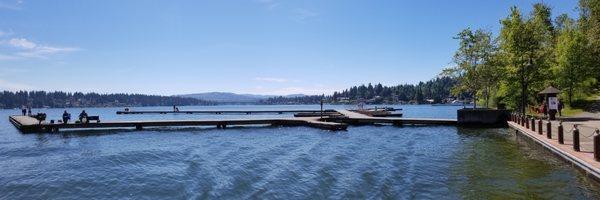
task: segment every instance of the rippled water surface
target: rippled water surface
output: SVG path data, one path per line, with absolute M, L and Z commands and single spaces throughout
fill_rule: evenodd
M 333 132 L 304 127 L 261 127 L 217 129 L 213 127 L 197 128 L 159 128 L 140 131 L 126 130 L 67 131 L 58 134 L 20 134 L 8 121 L 8 115 L 18 114 L 19 110 L 0 110 L 0 199 L 42 199 L 51 198 L 84 199 L 88 198 L 135 199 L 149 198 L 160 199 L 248 199 L 324 199 L 372 198 L 415 199 L 544 198 L 598 199 L 600 192 L 598 184 L 567 164 L 538 147 L 515 137 L 509 129 L 469 129 L 450 126 L 353 126 L 344 132 Z M 89 115 L 99 114 L 103 120 L 241 118 L 268 118 L 282 115 L 122 115 L 115 115 L 116 108 L 87 108 Z M 406 117 L 456 118 L 456 107 L 415 106 L 402 106 Z M 319 106 L 220 106 L 216 107 L 184 107 L 181 109 L 317 109 Z M 33 110 L 45 112 L 53 119 L 59 118 L 62 109 Z M 148 110 L 169 109 L 170 108 L 134 108 Z M 75 116 L 79 109 L 69 109 Z

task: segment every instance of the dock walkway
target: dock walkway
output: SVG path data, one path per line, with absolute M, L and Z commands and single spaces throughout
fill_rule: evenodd
M 320 113 L 322 110 L 182 110 L 180 111 L 117 111 L 116 114 L 266 114 L 270 113 L 274 114 L 293 113 Z M 325 113 L 331 113 L 336 111 L 331 109 L 327 109 L 322 111 Z
M 87 129 L 110 128 L 131 128 L 142 129 L 146 127 L 204 126 L 215 126 L 218 128 L 224 128 L 228 126 L 264 125 L 285 126 L 306 126 L 328 130 L 338 131 L 339 130 L 346 130 L 349 124 L 374 124 L 379 123 L 399 125 L 410 124 L 456 125 L 458 121 L 450 119 L 431 119 L 409 118 L 387 117 L 374 117 L 347 110 L 325 110 L 328 114 L 323 117 L 308 114 L 302 117 L 294 117 L 290 118 L 286 117 L 266 119 L 230 119 L 208 120 L 150 120 L 128 121 L 107 121 L 84 123 L 49 123 L 45 121 L 40 122 L 34 118 L 29 116 L 10 116 L 9 119 L 17 129 L 24 133 L 47 132 L 55 132 L 65 129 Z M 182 111 L 177 113 L 211 113 L 215 114 L 230 113 L 288 113 L 301 112 L 306 114 L 320 112 L 320 110 L 276 110 L 270 111 L 262 110 L 254 111 Z M 130 111 L 125 114 L 171 113 L 168 111 Z M 119 111 L 120 113 L 125 115 L 124 111 Z
M 587 175 L 599 181 L 600 181 L 600 161 L 595 160 L 594 155 L 593 142 L 592 138 L 594 130 L 583 129 L 578 137 L 580 146 L 579 152 L 573 148 L 574 140 L 572 131 L 574 123 L 568 122 L 563 123 L 563 138 L 562 145 L 557 138 L 559 138 L 558 127 L 559 121 L 550 121 L 550 132 L 546 131 L 548 130 L 547 121 L 543 120 L 541 128 L 539 125 L 539 120 L 534 120 L 535 125 L 532 126 L 531 119 L 528 119 L 529 124 L 526 126 L 520 125 L 520 121 L 513 120 L 508 122 L 509 127 L 513 129 L 518 133 L 525 136 L 565 160 L 571 163 L 586 172 Z
M 409 124 L 416 125 L 457 125 L 457 119 L 444 119 L 422 118 L 411 118 L 389 117 L 374 117 L 359 113 L 348 110 L 340 109 L 336 112 L 338 112 L 345 116 L 340 118 L 330 118 L 326 120 L 352 124 L 374 124 L 379 123 L 399 125 Z
M 40 123 L 34 118 L 27 116 L 9 116 L 10 120 L 17 128 L 23 132 L 56 132 L 62 129 L 83 129 L 106 128 L 132 128 L 141 129 L 145 127 L 161 127 L 184 126 L 216 126 L 219 128 L 224 128 L 228 126 L 259 125 L 295 126 L 306 126 L 329 130 L 346 130 L 347 126 L 346 124 L 322 121 L 317 117 L 287 118 L 265 119 L 238 119 L 216 120 L 158 120 L 136 121 L 108 121 L 84 123 L 45 123 L 47 122 Z

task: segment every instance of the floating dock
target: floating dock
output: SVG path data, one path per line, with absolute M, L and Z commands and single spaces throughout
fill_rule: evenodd
M 64 129 L 85 129 L 108 128 L 135 128 L 140 130 L 146 127 L 166 127 L 189 126 L 215 126 L 218 128 L 225 128 L 229 126 L 258 125 L 289 126 L 306 126 L 335 131 L 340 130 L 346 130 L 347 125 L 342 123 L 327 122 L 318 120 L 321 118 L 309 117 L 297 118 L 265 119 L 243 119 L 211 120 L 159 120 L 137 121 L 109 121 L 82 123 L 39 123 L 35 118 L 27 116 L 9 116 L 10 120 L 16 128 L 25 133 L 40 132 L 57 132 Z
M 457 125 L 457 119 L 443 119 L 421 118 L 411 118 L 389 117 L 375 117 L 353 111 L 340 109 L 335 111 L 339 113 L 344 117 L 333 117 L 325 119 L 329 121 L 345 123 L 357 125 L 374 124 L 384 124 L 403 125 L 407 124 L 414 125 Z
M 347 110 L 327 110 L 323 117 L 312 115 L 309 113 L 322 112 L 313 110 L 281 110 L 279 111 L 217 111 L 223 113 L 287 113 L 297 112 L 304 113 L 302 117 L 285 118 L 259 119 L 233 119 L 211 120 L 150 120 L 128 121 L 107 121 L 84 123 L 49 123 L 46 121 L 39 121 L 33 117 L 20 115 L 10 116 L 9 119 L 12 124 L 23 133 L 50 132 L 55 132 L 66 129 L 88 129 L 111 128 L 134 128 L 140 130 L 147 127 L 209 126 L 215 126 L 218 128 L 224 128 L 231 126 L 265 125 L 282 126 L 305 126 L 335 131 L 342 130 L 346 130 L 349 124 L 387 124 L 402 125 L 407 124 L 456 125 L 458 121 L 450 119 L 429 119 L 409 118 L 387 117 L 374 117 Z M 161 113 L 170 113 L 163 111 L 129 111 L 128 114 Z M 215 113 L 215 111 L 194 111 L 192 112 Z
M 191 110 L 187 111 L 117 111 L 116 114 L 273 114 L 296 113 L 321 113 L 321 110 L 245 110 L 247 111 L 239 110 L 202 110 L 198 111 Z M 322 111 L 325 113 L 333 113 L 337 111 L 331 109 L 327 109 Z

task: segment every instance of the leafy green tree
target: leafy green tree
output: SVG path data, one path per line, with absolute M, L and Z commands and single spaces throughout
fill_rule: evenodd
M 515 97 L 520 97 L 520 102 L 514 98 L 511 99 L 516 101 L 522 113 L 525 113 L 525 109 L 528 104 L 530 95 L 535 94 L 544 87 L 550 74 L 549 67 L 552 62 L 552 42 L 553 28 L 548 22 L 550 9 L 546 5 L 540 4 L 536 4 L 530 18 L 524 19 L 517 7 L 512 7 L 510 15 L 501 22 L 502 26 L 499 39 L 500 43 L 500 47 L 505 64 L 506 75 L 504 83 L 509 85 L 505 88 L 519 88 L 521 92 L 520 96 L 512 95 Z
M 579 4 L 580 16 L 579 21 L 579 25 L 581 30 L 585 35 L 588 41 L 588 45 L 589 50 L 587 53 L 591 60 L 590 64 L 594 71 L 600 71 L 600 0 L 580 0 Z M 595 73 L 596 80 L 600 80 L 600 73 Z
M 589 73 L 591 69 L 588 60 L 588 43 L 586 37 L 580 29 L 576 25 L 574 20 L 565 15 L 558 16 L 557 22 L 560 26 L 555 52 L 556 52 L 556 64 L 553 68 L 555 75 L 556 81 L 559 87 L 567 91 L 567 99 L 569 104 L 572 104 L 574 92 L 577 90 L 582 90 L 585 82 L 593 78 L 593 73 Z
M 493 38 L 491 32 L 485 31 L 480 29 L 473 31 L 468 28 L 458 33 L 455 39 L 459 40 L 460 46 L 454 56 L 455 67 L 446 69 L 445 74 L 453 76 L 457 78 L 459 82 L 453 90 L 454 94 L 467 93 L 473 95 L 475 106 L 474 104 L 475 109 L 478 95 L 479 92 L 484 96 L 486 108 L 488 105 L 490 93 L 490 89 L 495 82 L 496 77 L 495 75 L 497 71 L 490 61 L 494 55 L 497 49 Z

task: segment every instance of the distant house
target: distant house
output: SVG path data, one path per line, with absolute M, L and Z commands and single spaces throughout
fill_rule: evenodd
M 336 100 L 337 102 L 342 103 L 348 103 L 350 102 L 350 98 L 348 97 L 338 97 Z

